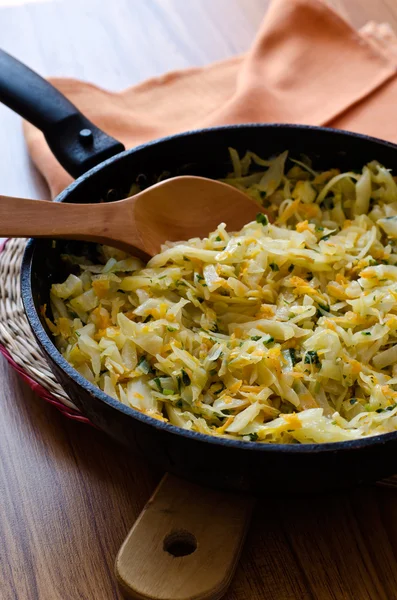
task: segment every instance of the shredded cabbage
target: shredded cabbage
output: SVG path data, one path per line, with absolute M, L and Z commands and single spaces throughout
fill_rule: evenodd
M 233 172 L 224 180 L 253 197 L 268 213 L 270 220 L 262 213 L 239 232 L 228 232 L 223 223 L 206 238 L 168 244 L 146 265 L 124 253 L 104 246 L 99 248 L 100 259 L 96 265 L 85 258 L 73 257 L 74 271 L 63 283 L 53 284 L 51 292 L 52 321 L 45 317 L 61 352 L 74 368 L 116 400 L 157 419 L 202 433 L 270 443 L 318 443 L 344 441 L 397 430 L 397 184 L 390 172 L 374 160 L 359 172 L 316 171 L 305 161 L 288 160 L 286 152 L 267 161 L 248 151 L 242 159 L 234 149 L 230 149 Z

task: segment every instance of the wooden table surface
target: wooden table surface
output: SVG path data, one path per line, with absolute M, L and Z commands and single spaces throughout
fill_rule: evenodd
M 0 600 L 104 600 L 121 598 L 113 577 L 113 563 L 117 550 L 162 474 L 127 454 L 96 429 L 69 421 L 33 393 L 1 358 L 0 481 Z M 246 51 L 268 6 L 265 0 L 0 0 L 1 46 L 45 75 L 76 76 L 115 90 L 170 69 L 199 65 Z M 289 497 L 263 499 L 258 506 L 238 570 L 226 600 L 397 600 L 397 491 L 374 486 L 349 492 L 305 498 Z M 30 164 L 24 147 L 19 117 L 0 106 L 0 178 L 2 194 L 46 197 L 45 185 Z M 397 0 L 328 0 L 358 27 L 370 19 L 389 21 L 397 31 Z

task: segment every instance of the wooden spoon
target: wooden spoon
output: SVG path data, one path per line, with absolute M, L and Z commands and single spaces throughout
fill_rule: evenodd
M 239 230 L 244 225 L 255 218 L 260 209 L 255 202 L 242 192 L 224 183 L 200 177 L 190 176 L 182 176 L 163 181 L 131 197 L 116 202 L 84 204 L 62 203 L 15 198 L 0 196 L 0 237 L 23 237 L 71 239 L 104 243 L 144 258 L 157 254 L 165 241 L 180 241 L 195 237 L 205 237 L 221 223 L 225 222 L 229 230 Z

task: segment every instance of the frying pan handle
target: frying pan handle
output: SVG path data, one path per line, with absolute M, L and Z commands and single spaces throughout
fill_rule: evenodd
M 210 489 L 182 480 L 172 475 L 166 475 L 141 513 L 116 557 L 115 569 L 117 579 L 127 596 L 142 600 L 218 600 L 225 594 L 236 568 L 255 502 L 254 498 Z
M 16 59 L 0 49 L 0 101 L 42 131 L 50 148 L 59 162 L 73 177 L 77 177 L 101 162 L 125 149 L 122 144 L 99 129 L 81 113 L 72 103 L 47 81 Z

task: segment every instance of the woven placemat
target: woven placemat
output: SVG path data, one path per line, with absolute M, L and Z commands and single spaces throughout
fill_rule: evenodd
M 42 398 L 53 405 L 67 417 L 74 420 L 90 424 L 90 420 L 83 416 L 57 381 L 35 339 L 24 311 L 20 291 L 20 274 L 21 264 L 26 243 L 25 239 L 9 239 L 0 248 L 0 351 L 28 385 Z M 397 488 L 397 475 L 381 481 L 377 484 L 393 488 Z
M 20 271 L 26 240 L 22 239 L 12 239 L 6 241 L 0 248 L 0 351 L 11 365 L 38 395 L 58 408 L 63 414 L 69 418 L 83 422 L 90 423 L 80 412 L 57 381 L 35 339 L 24 311 L 20 291 Z

